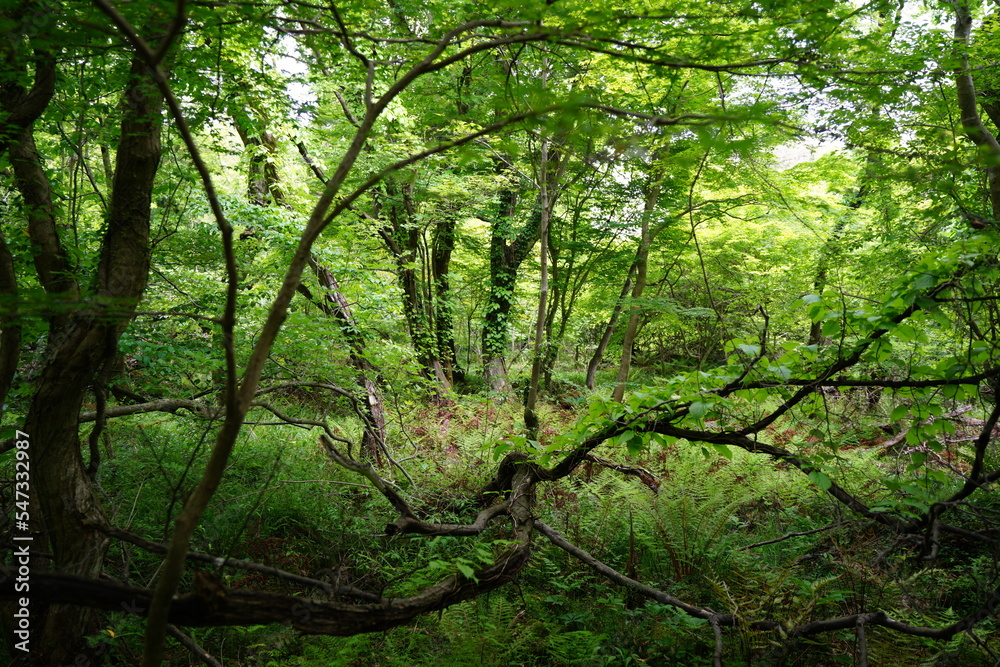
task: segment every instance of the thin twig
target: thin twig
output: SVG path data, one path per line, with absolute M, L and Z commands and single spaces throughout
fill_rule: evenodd
M 222 667 L 224 666 L 199 645 L 188 635 L 172 624 L 168 624 L 166 627 L 168 633 L 204 663 L 210 667 Z
M 776 543 L 789 539 L 793 537 L 804 536 L 822 532 L 844 525 L 848 521 L 842 521 L 824 527 L 807 531 L 787 533 L 780 537 L 740 547 L 739 551 L 747 550 L 758 547 Z

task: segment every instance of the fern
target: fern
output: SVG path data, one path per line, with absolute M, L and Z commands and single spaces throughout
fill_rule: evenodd
M 573 665 L 592 665 L 605 638 L 605 636 L 584 630 L 553 634 L 547 638 L 547 651 L 550 657 L 555 660 L 556 664 Z

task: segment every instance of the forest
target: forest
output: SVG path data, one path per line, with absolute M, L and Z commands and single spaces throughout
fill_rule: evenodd
M 1000 665 L 1000 137 L 1000 22 L 997 3 L 977 0 L 492 0 L 4 0 L 0 5 L 0 647 L 11 665 L 441 666 L 446 665 Z

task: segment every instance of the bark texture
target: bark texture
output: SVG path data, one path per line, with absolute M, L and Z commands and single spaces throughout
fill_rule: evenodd
M 658 170 L 654 170 L 651 183 L 647 185 L 641 221 L 641 236 L 635 264 L 635 281 L 632 288 L 631 296 L 634 302 L 642 297 L 647 281 L 647 266 L 649 250 L 654 236 L 650 231 L 650 222 L 653 212 L 657 207 L 662 186 L 662 181 L 658 174 Z M 642 314 L 633 303 L 623 340 L 623 350 L 615 387 L 612 394 L 612 399 L 620 403 L 623 399 L 631 365 L 633 344 L 640 328 Z
M 160 137 L 162 99 L 145 74 L 145 68 L 136 61 L 132 64 L 123 105 L 120 140 L 105 233 L 92 288 L 85 292 L 63 247 L 52 201 L 52 195 L 29 124 L 8 146 L 19 192 L 26 206 L 30 234 L 36 250 L 35 265 L 39 281 L 49 294 L 66 299 L 72 307 L 54 309 L 50 318 L 45 356 L 23 429 L 30 437 L 34 506 L 38 508 L 34 529 L 52 554 L 52 566 L 67 573 L 89 577 L 99 576 L 108 538 L 87 526 L 104 520 L 101 505 L 81 455 L 78 423 L 80 410 L 87 392 L 117 355 L 117 340 L 130 320 L 146 285 L 149 266 L 150 205 L 153 183 L 161 156 Z M 62 664 L 70 660 L 82 638 L 95 628 L 93 611 L 54 604 L 46 610 L 32 610 L 38 622 L 32 638 L 33 658 L 45 664 Z

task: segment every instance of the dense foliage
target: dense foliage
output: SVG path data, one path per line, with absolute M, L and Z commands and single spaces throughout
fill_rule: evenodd
M 987 664 L 998 660 L 996 605 L 1000 600 L 1000 453 L 995 442 L 999 412 L 1000 45 L 993 5 L 976 2 L 772 2 L 446 1 L 154 0 L 143 2 L 13 0 L 0 7 L 0 372 L 3 638 L 13 664 L 472 665 L 785 664 Z

